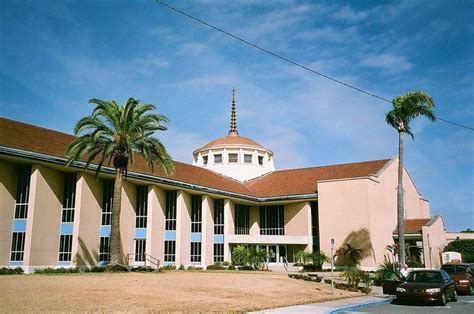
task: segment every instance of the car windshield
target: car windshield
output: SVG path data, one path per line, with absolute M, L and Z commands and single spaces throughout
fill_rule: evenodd
M 441 274 L 438 272 L 413 272 L 408 275 L 406 282 L 414 282 L 433 283 L 437 283 L 441 282 Z
M 468 266 L 464 265 L 443 265 L 441 269 L 445 271 L 449 274 L 458 273 L 464 273 L 468 271 Z

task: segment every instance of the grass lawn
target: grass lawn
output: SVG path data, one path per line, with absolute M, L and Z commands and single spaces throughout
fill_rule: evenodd
M 166 272 L 162 273 L 91 273 L 42 275 L 22 275 L 0 276 L 0 308 L 2 312 L 82 311 L 168 311 L 172 312 L 245 311 L 251 311 L 290 305 L 302 304 L 361 295 L 353 292 L 338 290 L 332 296 L 330 285 L 291 279 L 286 274 L 266 272 L 245 273 L 235 272 Z

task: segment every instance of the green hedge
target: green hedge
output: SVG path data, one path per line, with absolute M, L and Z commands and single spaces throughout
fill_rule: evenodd
M 13 268 L 3 267 L 4 268 L 0 268 L 0 275 L 8 275 L 23 274 L 24 272 L 22 268 L 20 267 Z
M 444 249 L 444 252 L 457 252 L 461 253 L 463 261 L 464 262 L 470 263 L 474 263 L 474 240 L 458 240 L 450 242 Z

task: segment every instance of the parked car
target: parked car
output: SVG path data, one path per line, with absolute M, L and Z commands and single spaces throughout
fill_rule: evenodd
M 474 271 L 470 264 L 466 263 L 447 263 L 442 265 L 441 269 L 447 272 L 450 276 L 456 283 L 456 289 L 458 293 L 466 293 L 470 295 L 474 295 Z
M 436 302 L 442 305 L 446 305 L 448 299 L 454 302 L 457 302 L 457 295 L 455 281 L 443 270 L 415 270 L 410 272 L 404 283 L 403 283 L 396 288 L 396 300 L 401 301 L 408 301 L 417 302 L 421 301 Z

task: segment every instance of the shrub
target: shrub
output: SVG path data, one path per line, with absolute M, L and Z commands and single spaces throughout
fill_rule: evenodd
M 13 268 L 3 267 L 4 268 L 0 268 L 0 275 L 8 275 L 23 274 L 24 272 L 22 268 L 20 267 Z
M 466 239 L 468 240 L 456 240 L 451 242 L 444 248 L 443 252 L 448 252 L 452 251 L 461 253 L 464 262 L 469 263 L 474 263 L 474 240 L 470 240 Z
M 352 247 L 350 244 L 346 243 L 345 245 L 336 250 L 335 255 L 335 256 L 339 256 L 344 258 L 345 259 L 349 262 L 349 266 L 355 266 L 359 264 L 362 259 L 362 250 L 358 248 Z
M 379 267 L 376 272 L 375 275 L 374 284 L 379 285 L 380 285 L 386 280 L 393 280 L 396 276 L 397 274 L 394 267 L 395 266 L 393 263 L 386 259 L 384 263 L 379 265 Z
M 308 254 L 308 258 L 312 263 L 312 264 L 315 268 L 319 270 L 322 269 L 322 264 L 325 262 L 329 262 L 329 258 L 321 251 L 317 252 L 314 252 L 310 254 Z
M 246 271 L 251 270 L 249 271 L 254 270 L 255 270 L 252 266 L 246 265 L 242 266 L 241 266 L 237 269 L 240 270 L 248 270 Z
M 187 269 L 189 271 L 194 271 L 203 270 L 203 268 L 201 267 L 192 266 L 188 266 Z
M 308 258 L 308 254 L 305 252 L 301 250 L 302 251 L 298 251 L 295 255 L 295 260 L 298 261 L 294 264 L 297 266 L 304 266 L 302 265 L 306 264 Z M 296 265 L 297 264 L 299 265 Z
M 207 270 L 225 270 L 226 268 L 220 263 L 215 263 L 212 265 L 207 266 Z
M 104 270 L 106 272 L 128 272 L 129 270 L 125 266 L 121 265 L 110 265 L 110 264 L 106 266 Z
M 165 266 L 161 266 L 160 269 L 161 270 L 176 270 L 176 266 L 174 265 L 163 265 Z M 183 268 L 184 270 L 184 265 Z
M 181 263 L 178 269 L 179 270 L 185 270 L 185 266 L 182 264 Z
M 62 267 L 58 268 L 49 267 L 45 268 L 36 269 L 34 272 L 34 273 L 41 274 L 55 274 L 74 273 L 78 273 L 81 271 L 77 268 L 66 268 Z
M 369 273 L 363 271 L 355 267 L 349 267 L 348 269 L 344 270 L 340 276 L 342 278 L 346 280 L 347 280 L 347 282 L 348 286 L 356 288 L 359 284 L 360 283 L 362 283 L 367 286 L 371 284 L 371 279 Z
M 250 263 L 250 255 L 249 251 L 247 247 L 243 245 L 238 245 L 233 249 L 232 254 L 232 262 L 237 265 L 242 265 L 242 266 L 246 265 Z
M 224 266 L 226 267 L 230 265 L 229 261 L 224 261 L 223 263 L 223 267 Z
M 91 268 L 90 271 L 96 273 L 103 272 L 105 271 L 105 267 L 99 266 L 95 266 Z
M 141 266 L 137 266 L 139 267 L 135 267 L 131 268 L 131 271 L 134 272 L 153 272 L 154 270 L 153 268 Z
M 233 265 L 228 265 L 230 266 L 226 269 L 231 270 L 236 270 L 236 266 L 232 264 Z

